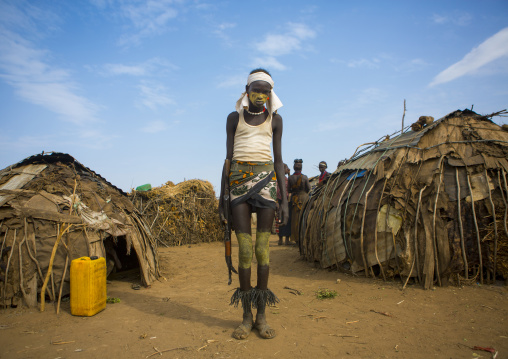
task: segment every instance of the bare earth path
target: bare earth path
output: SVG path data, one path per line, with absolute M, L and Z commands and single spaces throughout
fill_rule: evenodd
M 463 358 L 492 358 L 489 352 L 470 349 L 475 346 L 492 347 L 498 351 L 498 358 L 508 358 L 508 289 L 504 286 L 477 285 L 460 288 L 451 286 L 428 291 L 410 285 L 403 292 L 401 282 L 386 282 L 315 269 L 313 264 L 300 260 L 296 247 L 277 246 L 277 237 L 272 235 L 270 287 L 281 300 L 277 307 L 267 309 L 268 322 L 279 333 L 273 340 L 263 340 L 254 330 L 246 341 L 236 341 L 230 335 L 241 319 L 241 309 L 229 306 L 229 299 L 238 282 L 236 277 L 232 286 L 227 286 L 227 274 L 222 245 L 218 243 L 160 249 L 161 271 L 165 277 L 148 288 L 133 290 L 131 285 L 140 281 L 133 275 L 113 280 L 108 286 L 108 296 L 120 298 L 121 303 L 109 304 L 105 310 L 93 317 L 75 317 L 70 314 L 69 303 L 63 303 L 58 317 L 50 303 L 43 314 L 36 310 L 18 309 L 0 310 L 0 358 L 176 358 Z M 314 293 L 321 288 L 335 289 L 339 293 L 335 299 L 319 300 Z M 284 287 L 295 288 L 304 294 L 298 296 Z M 234 247 L 233 263 L 237 264 L 237 251 Z

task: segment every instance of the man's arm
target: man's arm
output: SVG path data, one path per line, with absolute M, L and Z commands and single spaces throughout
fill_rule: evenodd
M 285 175 L 281 149 L 282 145 L 281 143 L 282 141 L 283 123 L 281 115 L 275 114 L 272 120 L 272 127 L 273 133 L 272 137 L 273 141 L 274 165 L 277 182 L 282 184 L 285 183 Z M 280 189 L 282 198 L 280 207 L 279 211 L 280 211 L 279 217 L 281 220 L 282 225 L 286 225 L 288 221 L 288 203 L 286 193 L 286 188 L 282 185 Z
M 239 119 L 239 115 L 238 112 L 233 112 L 228 115 L 226 127 L 227 136 L 226 145 L 226 159 L 231 161 L 233 156 L 234 138 Z M 227 218 L 226 214 L 224 212 L 224 207 L 223 203 L 224 193 L 229 190 L 229 173 L 227 173 L 225 165 L 224 164 L 223 168 L 221 180 L 221 188 L 219 202 L 219 213 L 221 221 Z

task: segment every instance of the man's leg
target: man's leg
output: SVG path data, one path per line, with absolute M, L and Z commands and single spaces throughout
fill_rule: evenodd
M 240 286 L 235 292 L 231 299 L 231 304 L 237 306 L 241 301 L 243 312 L 243 318 L 242 322 L 233 333 L 233 337 L 237 339 L 243 339 L 247 338 L 251 331 L 253 325 L 252 302 L 251 271 L 251 264 L 253 252 L 252 246 L 251 225 L 251 209 L 248 204 L 244 203 L 233 208 L 232 213 L 235 232 L 239 245 L 239 266 L 238 270 Z
M 274 209 L 258 209 L 257 213 L 258 219 L 258 224 L 256 234 L 256 238 L 255 253 L 258 264 L 257 271 L 257 285 L 254 292 L 253 305 L 257 309 L 256 320 L 254 325 L 258 330 L 261 337 L 268 339 L 274 338 L 276 334 L 274 329 L 270 328 L 266 321 L 266 316 L 265 312 L 266 306 L 278 302 L 278 298 L 268 289 L 269 265 L 269 239 L 271 234 L 270 227 L 274 217 Z

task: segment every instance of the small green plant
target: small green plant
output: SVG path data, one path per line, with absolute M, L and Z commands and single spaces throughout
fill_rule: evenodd
M 317 291 L 316 292 L 316 297 L 319 299 L 332 299 L 336 297 L 338 295 L 336 291 L 334 290 L 330 290 L 326 288 L 325 288 Z
M 119 303 L 121 302 L 120 298 L 112 297 L 107 297 L 106 302 L 107 303 L 113 304 L 115 303 Z

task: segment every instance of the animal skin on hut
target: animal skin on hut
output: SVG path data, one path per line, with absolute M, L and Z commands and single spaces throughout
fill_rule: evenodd
M 469 110 L 454 112 L 429 124 L 419 132 L 408 131 L 392 137 L 389 141 L 376 142 L 366 151 L 360 152 L 334 172 L 325 186 L 314 189 L 299 218 L 291 219 L 299 223 L 300 251 L 309 261 L 318 261 L 323 268 L 334 268 L 354 273 L 362 273 L 366 276 L 400 277 L 405 285 L 411 280 L 419 282 L 426 289 L 452 281 L 467 283 L 490 281 L 498 277 L 508 278 L 508 133 L 490 119 L 495 116 L 506 115 L 507 110 L 487 115 L 481 115 Z M 418 126 L 431 120 L 425 118 Z
M 13 305 L 22 298 L 28 306 L 37 306 L 37 294 L 41 292 L 41 311 L 46 294 L 50 300 L 55 301 L 69 294 L 70 268 L 72 260 L 86 256 L 108 257 L 104 247 L 111 244 L 129 269 L 139 268 L 141 284 L 148 285 L 159 276 L 157 246 L 146 225 L 125 193 L 66 153 L 49 152 L 29 157 L 0 171 L 0 248 L 3 254 L 0 259 L 6 268 L 2 272 L 5 281 L 0 286 L 0 304 Z M 11 252 L 4 254 L 10 246 Z

